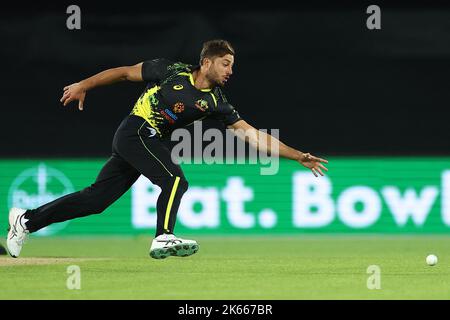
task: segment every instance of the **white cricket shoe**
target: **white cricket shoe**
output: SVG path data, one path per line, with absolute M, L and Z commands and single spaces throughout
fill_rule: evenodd
M 28 236 L 29 232 L 26 228 L 25 224 L 28 220 L 24 218 L 24 214 L 26 210 L 18 208 L 11 208 L 9 212 L 9 226 L 7 238 L 7 249 L 9 253 L 12 257 L 17 258 L 20 254 L 23 245 Z
M 194 240 L 181 239 L 172 234 L 163 234 L 153 239 L 152 244 L 150 250 L 150 257 L 157 259 L 163 259 L 172 256 L 186 257 L 196 253 L 199 249 L 198 243 Z

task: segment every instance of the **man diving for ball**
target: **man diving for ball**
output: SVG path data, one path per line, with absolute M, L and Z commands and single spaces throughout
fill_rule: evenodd
M 229 128 L 244 130 L 252 145 L 269 151 L 274 142 L 278 144 L 278 156 L 291 159 L 312 170 L 314 176 L 323 175 L 327 161 L 287 146 L 275 138 L 253 127 L 240 117 L 238 113 L 227 100 L 221 89 L 229 79 L 232 74 L 235 52 L 229 42 L 222 40 L 213 40 L 204 43 L 200 56 L 200 64 L 196 66 L 162 59 L 149 60 L 132 66 L 119 67 L 106 70 L 84 80 L 65 87 L 61 101 L 64 106 L 73 101 L 78 101 L 78 109 L 83 111 L 83 105 L 87 91 L 99 86 L 107 85 L 120 81 L 145 81 L 147 86 L 135 104 L 130 114 L 122 122 L 115 133 L 112 143 L 112 155 L 101 170 L 93 184 L 80 191 L 62 197 L 34 209 L 12 208 L 9 213 L 9 230 L 7 240 L 7 249 L 12 257 L 18 257 L 28 235 L 51 224 L 95 214 L 101 213 L 126 192 L 142 174 L 162 189 L 157 202 L 157 224 L 155 237 L 151 244 L 150 253 L 151 258 L 161 259 L 170 256 L 190 256 L 198 251 L 199 246 L 196 241 L 183 239 L 174 235 L 174 228 L 178 209 L 182 197 L 188 188 L 188 183 L 180 166 L 172 162 L 170 151 L 161 140 L 175 130 L 207 117 L 217 119 Z M 261 145 L 261 141 L 267 141 L 267 145 Z

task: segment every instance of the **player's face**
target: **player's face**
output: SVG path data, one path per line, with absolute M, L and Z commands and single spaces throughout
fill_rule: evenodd
M 232 67 L 234 63 L 234 56 L 229 54 L 222 57 L 217 57 L 212 60 L 209 68 L 207 73 L 207 77 L 211 82 L 223 87 L 226 83 L 232 74 Z

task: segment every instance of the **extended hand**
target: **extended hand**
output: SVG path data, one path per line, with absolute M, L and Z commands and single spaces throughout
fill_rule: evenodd
M 324 176 L 323 172 L 322 172 L 321 168 L 325 170 L 325 171 L 329 171 L 328 170 L 322 163 L 328 163 L 328 161 L 327 160 L 316 157 L 308 153 L 304 153 L 300 158 L 298 162 L 307 168 L 311 169 L 311 170 L 316 177 L 318 177 L 317 172 L 322 176 Z
M 68 86 L 64 87 L 64 93 L 60 101 L 65 106 L 72 101 L 77 100 L 79 101 L 78 106 L 79 110 L 81 111 L 83 110 L 83 106 L 86 94 L 86 90 L 78 83 L 75 83 Z

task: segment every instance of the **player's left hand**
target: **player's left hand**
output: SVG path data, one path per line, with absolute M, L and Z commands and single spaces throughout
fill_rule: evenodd
M 325 176 L 321 169 L 328 171 L 328 169 L 321 163 L 328 163 L 328 161 L 324 159 L 320 158 L 314 156 L 309 153 L 303 153 L 298 162 L 304 166 L 305 167 L 311 169 L 311 170 L 316 177 L 318 177 L 318 172 L 321 176 Z

